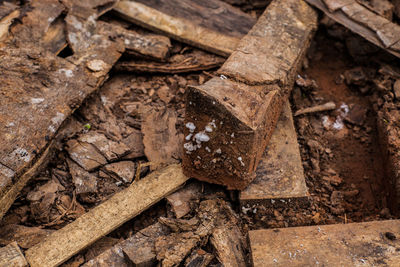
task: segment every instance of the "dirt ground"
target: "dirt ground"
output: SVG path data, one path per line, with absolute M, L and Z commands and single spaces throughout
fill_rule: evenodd
M 378 133 L 377 112 L 390 103 L 398 110 L 400 102 L 391 91 L 395 79 L 381 71 L 384 66 L 392 64 L 394 59 L 350 32 L 343 27 L 323 19 L 307 57 L 299 74 L 290 99 L 293 111 L 332 101 L 338 106 L 335 110 L 296 116 L 295 123 L 311 203 L 308 207 L 266 208 L 261 207 L 256 212 L 246 213 L 239 207 L 238 192 L 228 191 L 219 186 L 201 183 L 208 190 L 195 201 L 190 212 L 184 218 L 192 218 L 201 200 L 218 198 L 228 201 L 239 216 L 242 232 L 252 229 L 359 222 L 399 218 L 391 209 L 391 191 L 381 138 Z M 132 164 L 135 170 L 134 175 L 130 174 L 131 179 L 141 179 L 151 170 L 145 163 L 150 161 L 179 162 L 185 105 L 184 100 L 186 86 L 202 84 L 213 76 L 213 69 L 182 74 L 133 74 L 114 70 L 100 92 L 89 99 L 73 116 L 61 149 L 45 170 L 28 184 L 2 221 L 0 227 L 0 244 L 4 246 L 9 240 L 5 233 L 13 225 L 21 225 L 39 229 L 32 242 L 22 247 L 26 249 L 43 239 L 42 230 L 50 231 L 59 229 L 130 184 L 115 163 Z M 170 204 L 163 200 L 72 259 L 63 266 L 77 266 L 93 258 L 119 241 L 156 222 L 159 217 L 171 218 L 175 216 Z M 87 136 L 95 133 L 119 144 L 120 154 L 116 153 L 106 164 L 98 163 L 95 155 L 99 154 L 98 146 L 92 152 L 80 149 L 75 153 L 89 153 L 97 163 L 84 170 L 74 165 L 71 149 L 77 144 L 87 143 Z M 78 190 L 77 183 L 74 179 L 74 172 L 83 172 L 96 181 L 96 185 L 86 184 Z M 195 49 L 174 41 L 173 53 L 183 55 Z M 161 158 L 156 148 L 162 146 L 169 147 L 165 152 L 169 159 Z M 208 242 L 200 248 L 206 252 L 215 253 Z M 215 258 L 209 266 L 221 266 Z M 260 9 L 255 9 L 253 4 L 252 14 L 258 14 Z

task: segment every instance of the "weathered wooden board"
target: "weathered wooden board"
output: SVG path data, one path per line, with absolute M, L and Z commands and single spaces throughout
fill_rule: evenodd
M 11 266 L 16 267 L 23 267 L 28 266 L 28 265 L 24 256 L 21 251 L 16 242 L 14 242 L 4 247 L 0 248 L 0 267 L 9 267 Z
M 240 192 L 240 202 L 242 206 L 260 204 L 267 206 L 283 206 L 298 205 L 307 203 L 308 195 L 308 190 L 306 184 L 297 137 L 289 101 L 287 101 L 284 106 L 276 127 L 272 134 L 270 141 L 258 166 L 256 172 L 256 177 L 248 187 Z
M 122 61 L 116 64 L 115 69 L 120 71 L 139 72 L 164 73 L 181 73 L 205 70 L 220 67 L 224 63 L 225 59 L 222 57 L 207 53 L 201 50 L 196 49 L 187 53 L 174 55 L 168 58 L 167 62 L 157 62 L 146 60 L 141 60 L 135 59 L 131 61 Z
M 57 266 L 64 262 L 76 253 L 85 248 L 129 220 L 156 203 L 164 197 L 174 191 L 185 182 L 189 179 L 183 175 L 180 165 L 175 164 L 154 172 L 141 180 L 132 184 L 129 188 L 117 193 L 109 199 L 80 217 L 72 223 L 53 233 L 43 242 L 27 250 L 25 254 L 30 266 L 35 267 Z
M 45 163 L 44 159 L 47 155 L 50 141 L 53 140 L 62 124 L 87 96 L 96 90 L 106 78 L 108 72 L 120 56 L 124 48 L 119 40 L 112 41 L 109 37 L 112 33 L 106 31 L 100 22 L 97 26 L 92 39 L 89 38 L 88 47 L 66 59 L 57 57 L 42 47 L 42 38 L 54 17 L 59 15 L 65 8 L 56 0 L 46 0 L 44 1 L 33 1 L 31 9 L 22 19 L 22 24 L 17 24 L 11 29 L 13 40 L 6 46 L 0 49 L 0 70 L 2 74 L 0 78 L 0 133 L 1 138 L 0 143 L 2 148 L 0 152 L 0 218 L 4 215 L 22 188 L 39 167 L 38 163 Z M 37 9 L 43 9 L 42 13 Z
M 251 28 L 255 24 L 255 19 L 235 8 L 223 2 L 216 0 L 152 0 L 150 1 L 144 0 L 138 1 L 120 1 L 114 9 L 124 18 L 132 22 L 155 31 L 162 32 L 175 39 L 212 52 L 223 56 L 227 56 L 233 52 L 240 40 Z
M 400 26 L 392 22 L 387 19 L 376 14 L 354 0 L 305 0 L 309 3 L 324 12 L 327 16 L 376 45 L 384 49 L 395 56 L 400 58 Z
M 398 266 L 400 261 L 400 255 L 398 252 L 400 249 L 400 221 L 396 220 L 390 221 L 379 221 L 363 223 L 342 224 L 287 228 L 249 231 L 249 235 L 253 265 L 256 267 L 267 266 L 280 266 L 284 267 L 289 266 L 330 266 L 334 267 L 349 266 Z
M 186 106 L 185 128 L 184 132 L 185 138 L 183 164 L 185 174 L 200 180 L 226 185 L 230 189 L 244 189 L 255 177 L 255 171 L 275 126 L 283 105 L 286 101 L 293 85 L 295 73 L 308 47 L 316 27 L 317 16 L 313 9 L 303 1 L 292 0 L 288 1 L 275 0 L 269 6 L 249 33 L 241 41 L 237 49 L 227 60 L 218 72 L 220 77 L 212 79 L 202 86 L 189 87 Z

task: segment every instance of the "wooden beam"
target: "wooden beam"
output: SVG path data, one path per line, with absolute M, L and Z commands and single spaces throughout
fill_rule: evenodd
M 314 32 L 316 28 L 317 16 L 313 9 L 303 1 L 295 0 L 286 1 L 280 0 L 275 0 L 269 6 L 253 28 L 241 41 L 237 49 L 227 60 L 218 72 L 220 76 L 212 79 L 202 86 L 189 87 L 186 106 L 185 126 L 184 133 L 185 137 L 183 162 L 184 172 L 188 176 L 213 183 L 226 185 L 230 189 L 244 189 L 255 177 L 255 171 L 275 126 L 283 105 L 286 101 L 293 85 L 296 72 L 309 45 Z
M 180 165 L 174 164 L 158 171 L 156 171 L 122 191 L 117 193 L 112 197 L 63 228 L 53 233 L 43 242 L 27 250 L 25 254 L 28 261 L 31 267 L 36 267 L 58 266 L 75 254 L 109 233 L 120 226 L 127 221 L 136 216 L 178 188 L 187 181 L 187 177 L 183 175 Z
M 154 31 L 163 33 L 178 40 L 223 56 L 227 56 L 234 51 L 240 40 L 251 28 L 255 24 L 255 19 L 235 8 L 221 1 L 213 0 L 142 0 L 138 1 L 120 1 L 114 9 L 124 18 L 139 25 Z
M 269 266 L 330 266 L 334 267 L 345 266 L 398 266 L 400 261 L 400 241 L 399 237 L 400 229 L 400 220 L 392 220 L 390 221 L 379 221 L 359 223 L 283 228 L 279 229 L 257 230 L 249 232 L 252 262 L 254 267 Z

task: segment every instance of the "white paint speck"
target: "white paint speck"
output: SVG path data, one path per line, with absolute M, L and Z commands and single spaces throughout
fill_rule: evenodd
M 195 133 L 197 134 L 193 137 L 195 138 L 197 142 L 208 142 L 210 139 L 210 137 L 206 134 L 203 132 L 198 132 L 200 133 Z
M 61 122 L 63 122 L 65 115 L 63 113 L 57 112 L 55 117 L 54 117 L 50 120 L 55 124 L 61 124 Z
M 191 133 L 185 137 L 185 140 L 188 141 L 192 138 L 193 134 Z
M 31 103 L 34 104 L 38 104 L 43 102 L 44 100 L 44 98 L 31 98 Z
M 63 73 L 67 78 L 70 78 L 74 76 L 73 71 L 71 70 L 65 69 L 61 69 L 60 68 L 59 73 Z
M 187 127 L 192 134 L 196 128 L 196 126 L 191 122 L 186 123 L 186 129 Z
M 221 154 L 222 152 L 223 151 L 219 148 L 215 151 L 217 154 Z
M 210 153 L 211 151 L 211 149 L 210 148 L 206 146 L 205 149 L 206 151 Z
M 30 161 L 31 157 L 27 150 L 26 150 L 22 148 L 18 148 L 16 149 L 11 153 L 12 155 L 17 157 L 21 159 L 26 162 Z
M 242 157 L 238 157 L 238 159 L 242 166 L 246 166 L 245 165 L 243 161 Z
M 213 130 L 211 126 L 207 125 L 205 128 L 205 131 L 208 132 L 212 132 Z
M 107 97 L 102 95 L 103 96 L 100 96 L 101 101 L 104 106 L 107 105 L 108 101 Z
M 344 125 L 342 118 L 339 116 L 337 116 L 336 120 L 333 124 L 333 128 L 337 130 L 339 130 L 343 129 Z
M 187 152 L 191 152 L 196 150 L 197 149 L 196 146 L 192 145 L 194 144 L 190 142 L 187 143 L 186 144 L 185 142 L 184 147 L 187 151 Z
M 220 75 L 220 79 L 223 80 L 227 79 L 228 78 L 224 75 Z
M 49 131 L 53 133 L 55 133 L 56 132 L 56 128 L 55 130 L 54 126 L 50 125 L 48 128 Z
M 125 45 L 130 45 L 130 40 L 126 39 L 124 41 Z

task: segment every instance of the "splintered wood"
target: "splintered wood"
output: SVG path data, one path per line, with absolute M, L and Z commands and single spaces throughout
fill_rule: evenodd
M 283 105 L 287 99 L 292 87 L 297 69 L 308 47 L 316 27 L 317 16 L 313 9 L 303 1 L 294 0 L 286 1 L 277 0 L 272 2 L 253 28 L 241 41 L 237 49 L 228 59 L 218 72 L 220 76 L 212 79 L 202 86 L 189 87 L 186 106 L 184 153 L 183 159 L 184 173 L 189 176 L 201 180 L 225 185 L 230 189 L 244 189 L 255 177 L 254 172 L 275 126 Z
M 383 17 L 376 14 L 363 5 L 359 4 L 356 0 L 306 0 L 307 2 L 321 10 L 332 19 L 358 34 L 374 44 L 386 50 L 397 57 L 400 57 L 400 26 Z
M 159 201 L 164 197 L 174 191 L 185 182 L 189 179 L 183 175 L 180 165 L 175 164 L 158 171 L 152 173 L 138 182 L 134 183 L 128 188 L 116 194 L 108 200 L 86 213 L 70 224 L 59 230 L 53 233 L 43 242 L 27 250 L 25 254 L 30 266 L 36 267 L 58 266 L 67 260 L 76 253 L 90 245 L 126 222 Z
M 162 32 L 169 36 L 178 40 L 223 56 L 227 56 L 233 52 L 241 39 L 251 28 L 255 24 L 255 19 L 243 12 L 221 1 L 215 0 L 150 0 L 142 0 L 138 1 L 120 1 L 114 9 L 124 18 L 132 22 L 154 31 Z

